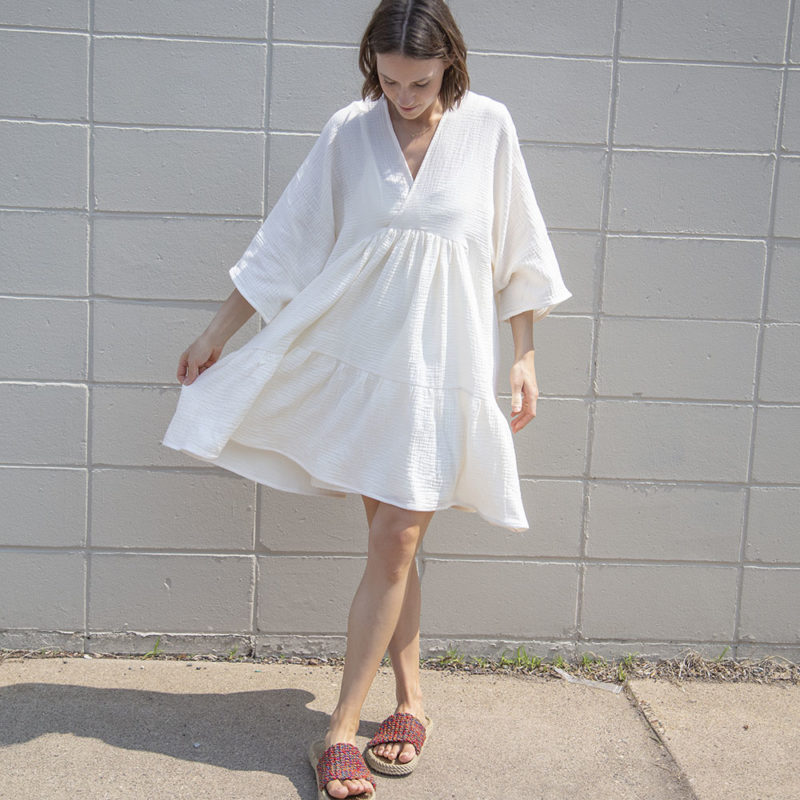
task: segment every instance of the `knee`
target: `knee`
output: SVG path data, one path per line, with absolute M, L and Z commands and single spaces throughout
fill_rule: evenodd
M 384 573 L 387 580 L 394 581 L 404 579 L 418 548 L 422 533 L 421 525 L 403 515 L 386 515 L 381 521 L 370 529 L 369 558 Z

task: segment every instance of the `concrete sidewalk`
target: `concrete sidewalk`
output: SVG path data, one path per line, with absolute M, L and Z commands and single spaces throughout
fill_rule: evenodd
M 800 792 L 796 753 L 800 750 L 800 686 L 634 680 L 621 694 L 559 679 L 494 674 L 480 675 L 424 670 L 421 676 L 427 712 L 436 722 L 416 772 L 400 779 L 378 775 L 376 800 L 455 799 L 564 800 L 575 797 L 621 800 L 717 800 L 798 800 Z M 316 800 L 314 772 L 305 757 L 308 740 L 323 735 L 337 697 L 341 671 L 339 667 L 196 661 L 85 658 L 8 658 L 0 666 L 0 797 L 4 800 L 141 797 Z M 358 743 L 361 748 L 395 704 L 391 668 L 381 667 L 364 706 Z

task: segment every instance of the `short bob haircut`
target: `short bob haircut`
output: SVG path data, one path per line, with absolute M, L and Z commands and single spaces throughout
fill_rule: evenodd
M 439 96 L 445 111 L 459 104 L 469 87 L 469 78 L 466 66 L 467 51 L 462 35 L 447 4 L 442 0 L 381 0 L 363 34 L 359 52 L 359 67 L 365 78 L 361 91 L 362 99 L 379 99 L 383 94 L 377 71 L 376 54 L 396 53 L 413 58 L 428 59 L 453 59 L 444 72 Z

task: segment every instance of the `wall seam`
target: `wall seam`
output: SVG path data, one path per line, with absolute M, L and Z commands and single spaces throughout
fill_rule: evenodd
M 591 488 L 592 484 L 592 463 L 594 432 L 597 400 L 597 364 L 599 348 L 599 330 L 602 305 L 610 198 L 614 144 L 614 132 L 618 95 L 619 58 L 622 16 L 622 0 L 617 0 L 616 4 L 609 104 L 607 123 L 607 138 L 606 161 L 604 168 L 599 251 L 596 256 L 596 274 L 594 288 L 592 344 L 589 383 L 587 423 L 585 441 L 586 450 L 585 458 L 578 567 L 578 581 L 575 626 L 573 642 L 576 647 L 585 640 L 583 630 L 583 611 L 587 566 L 586 559 Z
M 86 467 L 87 471 L 84 561 L 84 630 L 82 638 L 82 650 L 86 654 L 90 635 L 90 588 L 92 564 L 91 556 L 92 530 L 93 483 L 92 451 L 93 443 L 92 430 L 93 422 L 92 411 L 94 376 L 93 340 L 94 330 L 94 303 L 92 298 L 94 286 L 94 221 L 93 214 L 95 189 L 94 184 L 94 24 L 95 0 L 89 0 L 87 86 L 88 121 L 87 188 L 86 206 L 87 210 L 87 333 L 86 426 Z
M 759 397 L 770 283 L 771 272 L 776 240 L 774 236 L 778 191 L 783 128 L 785 117 L 789 70 L 796 0 L 790 0 L 788 9 L 783 66 L 773 155 L 774 163 L 770 195 L 767 243 L 767 253 L 762 290 L 762 301 L 760 318 L 758 325 L 752 404 L 753 413 L 752 417 L 746 475 L 747 487 L 745 493 L 734 614 L 733 645 L 734 657 L 739 657 L 741 618 L 741 608 L 745 570 L 745 559 L 749 529 L 749 510 L 753 484 L 753 471 L 760 401 Z

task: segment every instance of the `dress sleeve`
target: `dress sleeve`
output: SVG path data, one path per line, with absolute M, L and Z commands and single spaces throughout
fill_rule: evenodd
M 515 126 L 508 110 L 503 105 L 503 124 L 496 158 L 494 178 L 494 214 L 492 234 L 493 284 L 499 321 L 509 321 L 510 317 L 527 310 L 534 310 L 533 321 L 544 318 L 556 305 L 572 296 L 563 281 L 560 270 L 542 215 L 538 206 L 524 160 Z
M 269 213 L 243 255 L 228 273 L 237 289 L 267 323 L 321 272 L 334 246 L 336 239 L 336 219 L 333 194 L 334 140 L 338 122 L 335 114 L 326 123 L 311 149 Z

